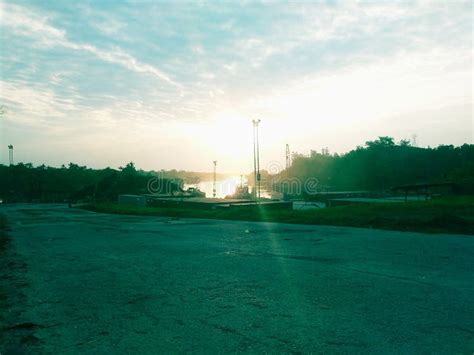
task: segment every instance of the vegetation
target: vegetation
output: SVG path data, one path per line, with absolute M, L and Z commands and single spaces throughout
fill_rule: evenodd
M 116 201 L 118 195 L 126 193 L 135 194 L 148 193 L 147 187 L 150 179 L 158 177 L 154 173 L 137 170 L 132 162 L 117 170 L 109 168 L 96 170 L 70 163 L 67 167 L 63 166 L 59 168 L 47 167 L 43 165 L 35 167 L 31 164 L 19 164 L 9 167 L 0 165 L 0 197 L 7 202 L 63 202 L 68 200 L 79 201 L 95 200 L 100 201 Z M 161 179 L 161 184 L 153 184 L 161 188 L 153 192 L 168 192 L 180 190 L 180 180 Z
M 344 206 L 314 210 L 267 210 L 262 206 L 244 209 L 236 208 L 209 210 L 200 210 L 177 208 L 165 208 L 141 207 L 111 203 L 93 204 L 85 205 L 81 207 L 88 210 L 106 213 L 157 216 L 219 219 L 289 223 L 323 225 L 348 226 L 407 231 L 415 231 L 424 232 L 474 234 L 474 197 L 457 197 L 423 202 L 393 203 L 384 204 L 380 203 L 352 206 Z
M 293 192 L 282 189 L 283 181 L 290 179 L 304 181 L 310 178 L 318 180 L 317 189 L 334 191 L 359 190 L 382 191 L 396 185 L 425 182 L 453 182 L 457 184 L 459 193 L 474 194 L 474 145 L 465 144 L 459 147 L 450 146 L 440 146 L 436 148 L 423 148 L 413 147 L 405 140 L 396 145 L 391 137 L 380 137 L 376 140 L 367 142 L 364 147 L 360 147 L 343 155 L 314 153 L 308 157 L 300 155 L 295 156 L 291 167 L 276 175 L 270 176 L 265 172 L 261 172 L 268 189 L 274 186 L 284 192 Z M 203 179 L 211 179 L 212 174 L 175 171 L 146 172 L 137 169 L 132 162 L 119 169 L 108 168 L 96 170 L 72 163 L 58 168 L 19 163 L 13 166 L 0 165 L 0 198 L 7 202 L 63 202 L 67 200 L 80 201 L 116 201 L 118 194 L 134 194 L 149 193 L 148 184 L 151 178 L 160 178 L 162 188 L 152 192 L 171 192 L 180 190 L 181 182 L 196 183 Z
M 396 144 L 392 137 L 380 137 L 376 140 L 367 142 L 364 147 L 359 147 L 343 155 L 312 152 L 311 156 L 295 155 L 290 168 L 271 178 L 267 176 L 267 184 L 270 185 L 272 181 L 283 181 L 296 178 L 302 181 L 309 178 L 317 178 L 319 182 L 318 189 L 335 191 L 362 190 L 378 191 L 387 190 L 394 186 L 406 184 L 444 182 L 456 182 L 459 193 L 474 194 L 474 145 L 465 144 L 459 147 L 455 147 L 451 145 L 442 145 L 435 148 L 422 148 L 411 146 L 409 142 L 404 140 Z

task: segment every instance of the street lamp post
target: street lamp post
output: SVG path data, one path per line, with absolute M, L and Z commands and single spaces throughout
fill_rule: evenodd
M 9 151 L 9 164 L 11 167 L 14 163 L 13 158 L 13 145 L 9 144 L 11 145 L 8 145 Z
M 260 121 L 260 119 L 256 120 L 251 121 L 253 122 L 253 127 L 254 149 L 254 168 L 255 190 L 255 195 L 257 202 L 260 200 L 260 181 L 261 179 L 259 167 L 259 141 L 258 128 Z
M 217 161 L 213 161 L 213 166 L 214 164 L 213 170 L 214 168 L 213 173 L 213 198 L 217 197 L 216 196 L 216 169 Z

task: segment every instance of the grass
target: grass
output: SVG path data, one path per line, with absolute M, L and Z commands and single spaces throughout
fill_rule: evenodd
M 353 205 L 303 211 L 293 210 L 267 210 L 263 207 L 244 209 L 231 209 L 203 210 L 179 208 L 143 207 L 113 203 L 100 203 L 84 205 L 79 208 L 97 212 L 118 214 L 135 215 L 217 219 L 232 220 L 273 222 L 320 225 L 347 226 L 373 228 L 390 230 L 411 231 L 434 233 L 447 233 L 474 234 L 474 197 L 455 197 L 436 200 L 419 202 Z

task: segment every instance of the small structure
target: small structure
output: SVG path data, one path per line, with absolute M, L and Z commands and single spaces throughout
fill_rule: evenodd
M 451 182 L 445 182 L 441 183 L 431 183 L 413 184 L 401 185 L 390 188 L 392 189 L 390 190 L 396 193 L 402 192 L 405 197 L 405 201 L 408 201 L 409 194 L 425 195 L 425 200 L 431 199 L 435 194 L 450 194 L 454 193 L 455 188 L 455 184 Z

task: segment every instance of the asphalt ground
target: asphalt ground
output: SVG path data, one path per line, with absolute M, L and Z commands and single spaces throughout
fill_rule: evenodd
M 7 301 L 2 302 L 3 322 L 0 353 L 216 353 L 240 352 L 297 353 L 447 353 L 473 354 L 474 347 L 474 237 L 384 231 L 368 229 L 231 221 L 163 218 L 99 214 L 58 205 L 4 205 L 1 212 L 6 214 L 10 224 L 8 252 L 4 255 L 1 283 Z

